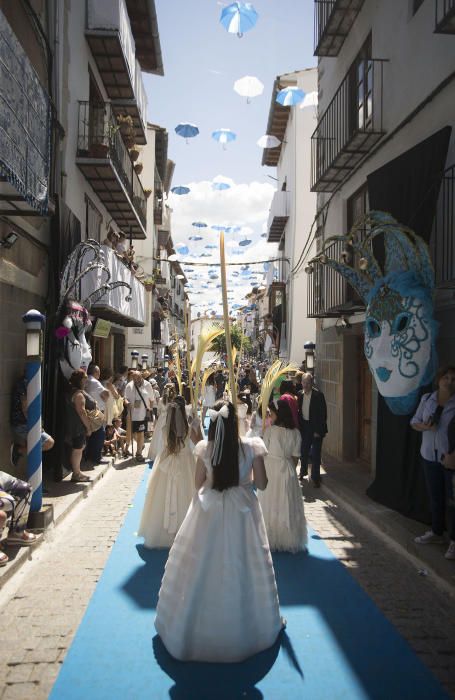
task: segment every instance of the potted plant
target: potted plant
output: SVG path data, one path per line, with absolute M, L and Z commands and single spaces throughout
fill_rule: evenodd
M 90 148 L 90 156 L 96 158 L 107 158 L 109 153 L 110 146 L 114 136 L 120 128 L 119 126 L 109 123 L 101 134 L 95 132 Z
M 153 190 L 150 188 L 145 188 L 144 190 L 144 194 L 147 200 L 149 198 L 152 193 Z
M 135 142 L 134 137 L 134 124 L 133 117 L 128 114 L 123 115 L 119 114 L 117 117 L 117 122 L 120 128 L 123 140 L 128 149 L 129 148 L 133 147 Z
M 142 162 L 138 162 L 134 164 L 134 169 L 137 175 L 140 175 L 143 169 L 143 164 Z
M 129 153 L 130 153 L 131 160 L 134 162 L 138 159 L 140 153 L 139 150 L 136 145 L 133 145 L 130 149 Z
M 153 276 L 148 276 L 143 279 L 142 280 L 143 285 L 144 284 L 146 291 L 153 291 L 155 285 Z

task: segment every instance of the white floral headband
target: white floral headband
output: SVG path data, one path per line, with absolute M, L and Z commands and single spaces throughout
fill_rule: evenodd
M 223 450 L 224 443 L 225 429 L 224 420 L 217 420 L 220 418 L 229 418 L 229 406 L 225 403 L 219 411 L 209 408 L 207 412 L 211 421 L 212 422 L 216 422 L 216 426 L 213 451 L 211 461 L 212 465 L 216 465 L 220 462 Z

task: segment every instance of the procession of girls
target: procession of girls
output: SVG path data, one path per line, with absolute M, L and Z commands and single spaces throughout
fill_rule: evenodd
M 227 398 L 213 402 L 211 382 L 204 398 L 204 415 L 208 415 L 208 438 L 202 441 L 199 418 L 192 415 L 191 405 L 170 386 L 164 390 L 150 453 L 155 459 L 149 480 L 138 532 L 147 548 L 170 548 L 160 591 L 155 626 L 166 648 L 176 659 L 215 662 L 241 661 L 273 645 L 284 624 L 280 614 L 271 550 L 293 552 L 305 551 L 307 538 L 303 501 L 296 470 L 301 451 L 301 439 L 297 421 L 297 402 L 294 396 L 285 395 L 270 404 L 266 426 L 258 415 L 254 419 L 264 428 L 263 437 L 251 435 L 243 412 L 240 416 L 232 403 Z M 224 575 L 237 570 L 241 570 L 242 577 Z

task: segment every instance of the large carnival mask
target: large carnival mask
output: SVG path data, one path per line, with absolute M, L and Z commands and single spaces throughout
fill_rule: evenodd
M 87 338 L 92 328 L 89 312 L 90 306 L 116 287 L 125 286 L 131 293 L 131 288 L 126 282 L 110 282 L 110 272 L 105 264 L 103 252 L 98 242 L 93 240 L 88 240 L 77 245 L 69 258 L 62 274 L 60 300 L 57 316 L 55 335 L 59 344 L 60 366 L 63 375 L 68 379 L 75 370 L 81 369 L 86 370 L 92 359 L 91 349 Z M 80 299 L 81 293 L 81 282 L 86 275 L 93 270 L 101 272 L 101 284 L 86 298 L 79 302 L 76 298 Z
M 366 303 L 364 352 L 379 392 L 384 398 L 391 411 L 396 414 L 409 414 L 414 408 L 419 396 L 419 389 L 431 381 L 435 373 L 437 360 L 435 347 L 437 324 L 433 317 L 433 302 L 434 274 L 427 246 L 421 238 L 408 229 L 400 225 L 388 214 L 381 212 L 371 212 L 366 219 L 359 222 L 346 237 L 338 236 L 327 239 L 321 254 L 309 264 L 318 262 L 329 266 L 338 271 L 356 290 Z M 330 244 L 341 240 L 345 242 L 344 261 L 331 260 L 324 252 Z M 373 241 L 379 234 L 383 237 L 385 253 L 384 274 L 373 254 Z M 354 255 L 357 256 L 359 271 L 345 261 Z

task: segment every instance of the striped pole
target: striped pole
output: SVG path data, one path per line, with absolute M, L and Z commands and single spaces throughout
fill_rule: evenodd
M 42 424 L 41 377 L 42 349 L 42 329 L 45 322 L 45 316 L 33 308 L 22 317 L 26 327 L 27 353 L 26 375 L 27 391 L 27 479 L 32 488 L 31 512 L 38 512 L 42 505 L 42 446 L 41 442 Z

